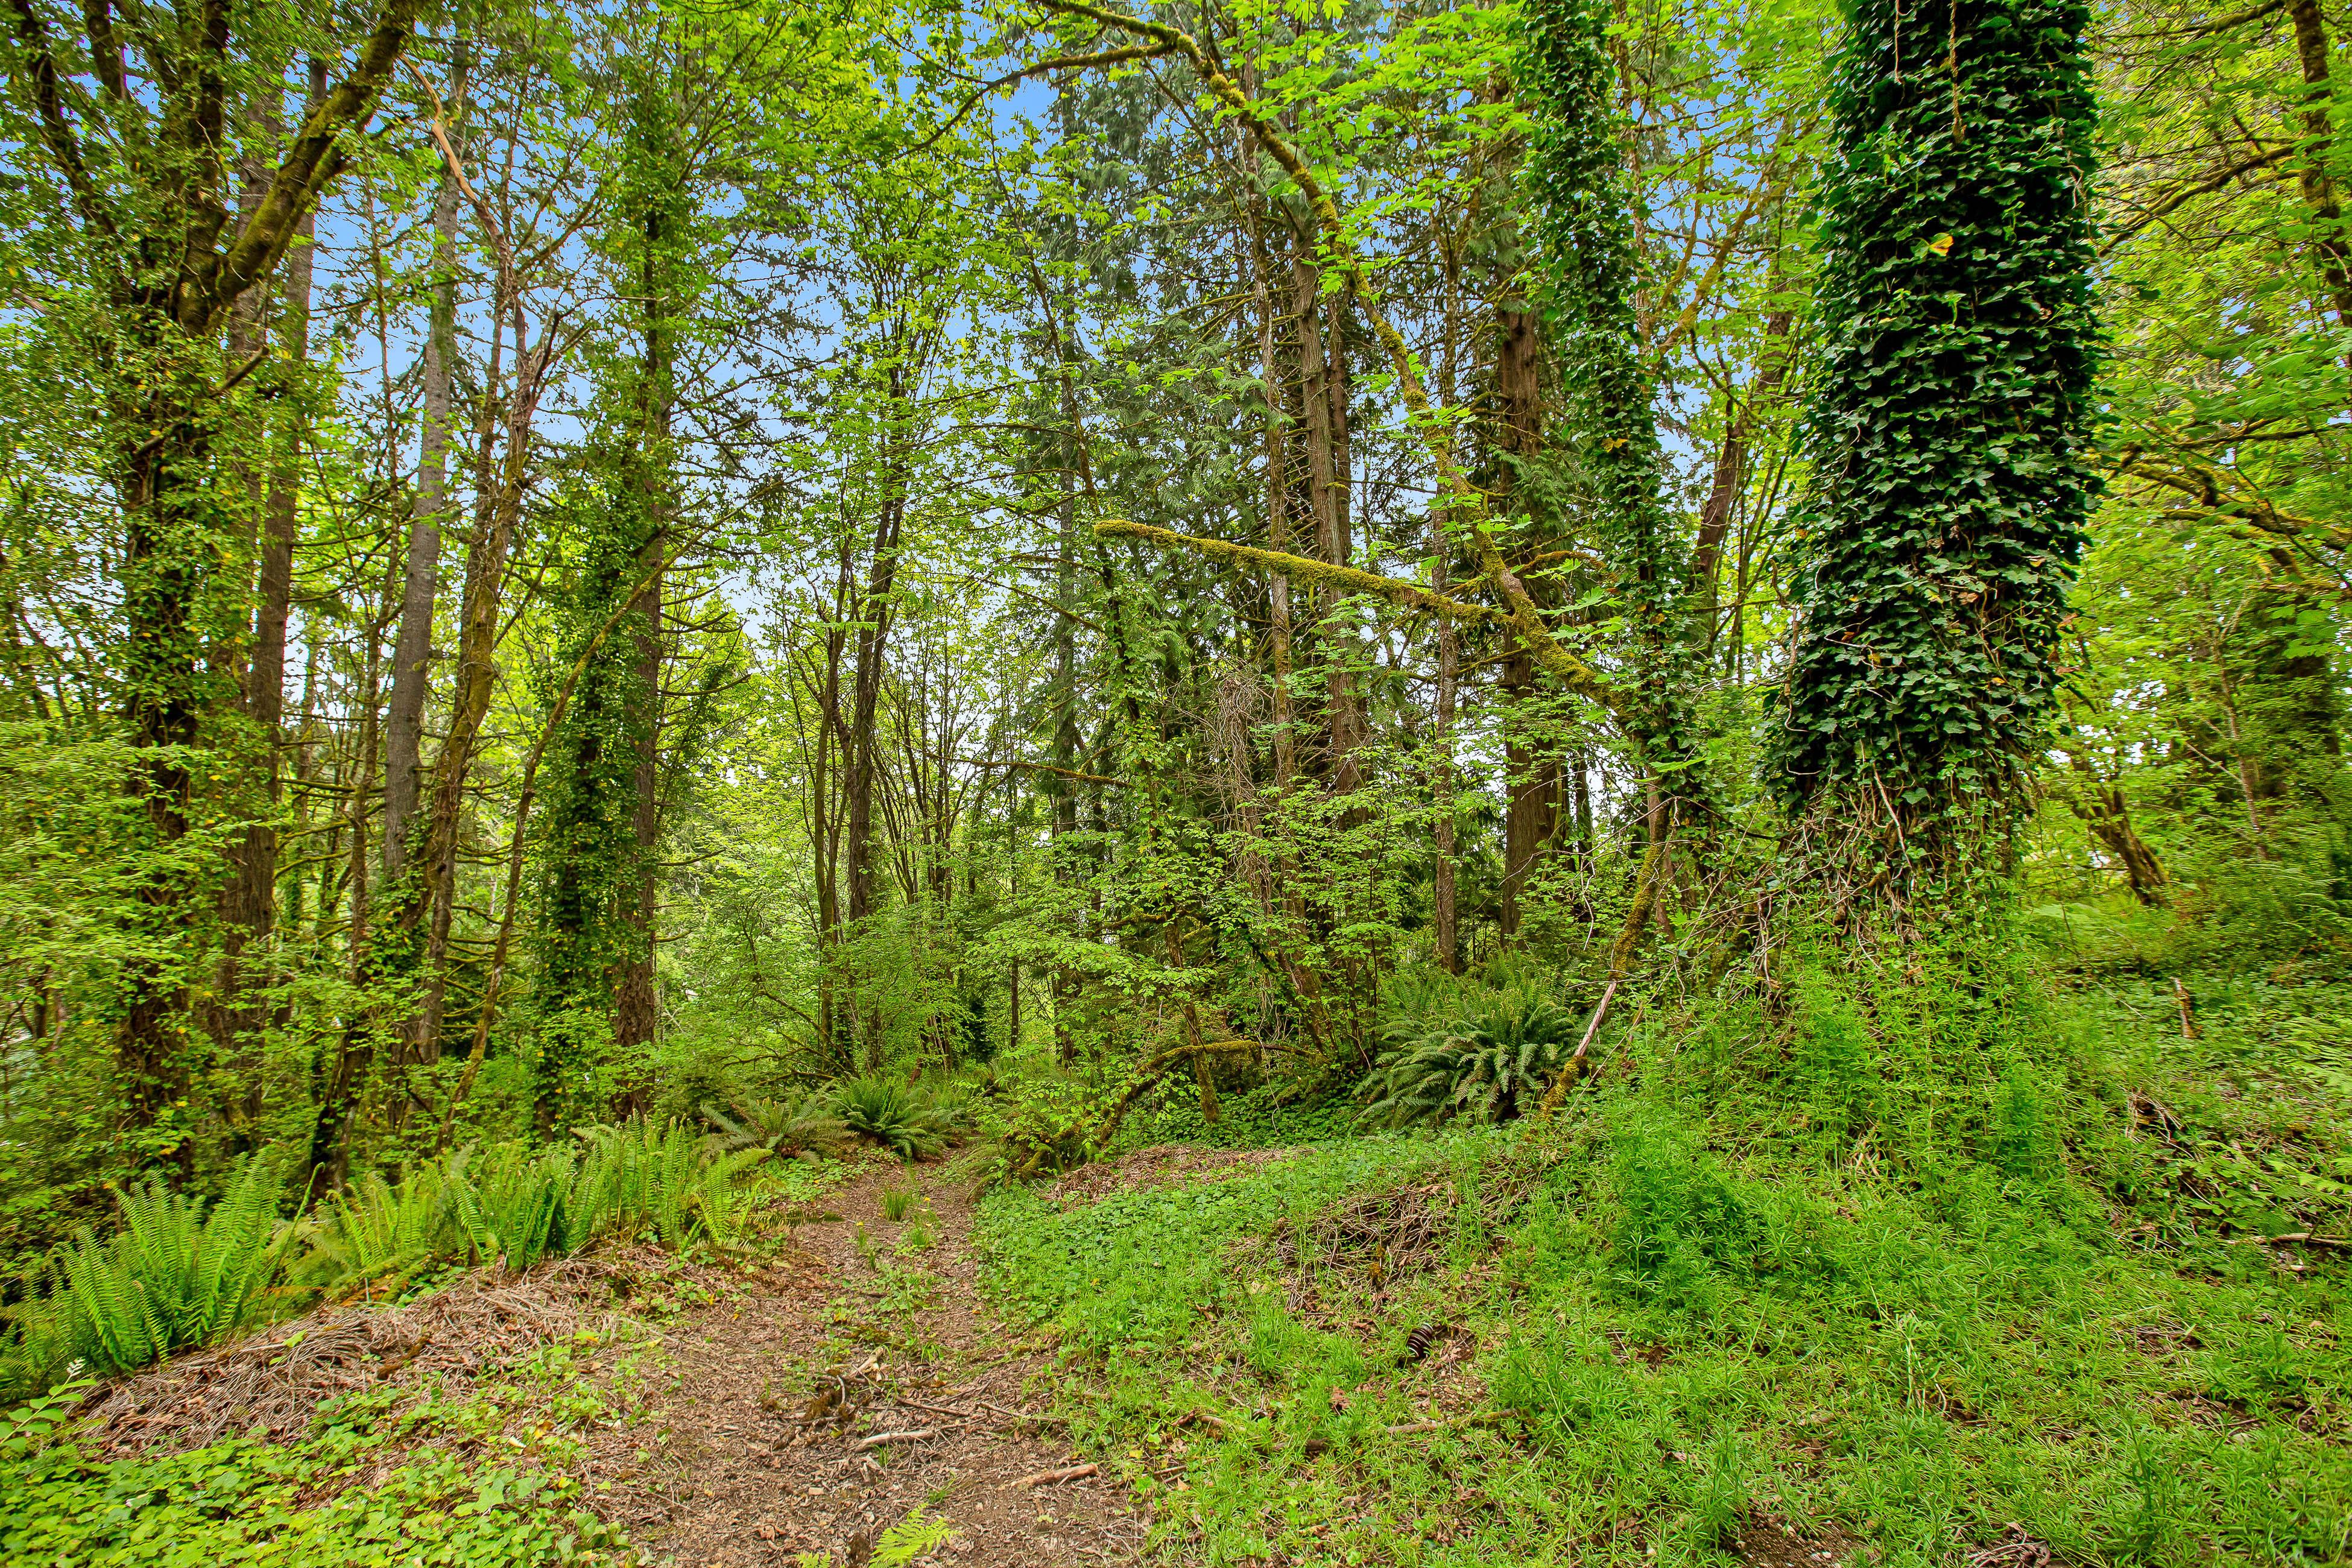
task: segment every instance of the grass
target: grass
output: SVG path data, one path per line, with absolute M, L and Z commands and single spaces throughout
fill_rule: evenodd
M 1162 1546 L 1204 1563 L 1720 1563 L 1756 1521 L 1852 1537 L 1881 1568 L 1953 1563 L 2000 1542 L 2013 1524 L 2064 1558 L 2097 1564 L 2336 1562 L 2352 1541 L 2352 1452 L 2344 1442 L 2352 1332 L 2343 1260 L 2330 1248 L 2241 1245 L 2242 1237 L 2342 1226 L 2346 1098 L 2302 1064 L 2296 1019 L 2333 1016 L 2334 992 L 2204 1004 L 2196 1040 L 2136 997 L 2110 989 L 2056 1005 L 1980 974 L 1859 999 L 1801 985 L 1788 1030 L 1738 1010 L 1647 1022 L 1620 1049 L 1628 1070 L 1582 1090 L 1555 1124 L 1324 1142 L 1267 1171 L 1210 1185 L 1121 1195 L 1066 1214 L 1024 1191 L 995 1194 L 982 1212 L 994 1288 L 1010 1314 L 1052 1327 L 1087 1397 L 1067 1403 L 1076 1436 L 1140 1478 Z M 1464 1331 L 1423 1360 L 1406 1354 L 1413 1328 L 1452 1322 Z M 1462 1415 L 1496 1418 L 1395 1434 L 1386 1428 Z M 1181 1493 L 1143 1475 L 1181 1465 Z

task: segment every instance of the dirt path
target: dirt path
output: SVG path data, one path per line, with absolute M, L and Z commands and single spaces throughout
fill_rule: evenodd
M 923 1563 L 1010 1568 L 1136 1562 L 1146 1529 L 1118 1482 L 1093 1474 L 1033 1484 L 1030 1478 L 1084 1466 L 1058 1423 L 1034 1419 L 1045 1402 L 1026 1386 L 1049 1358 L 1008 1332 L 978 1298 L 969 1194 L 931 1173 L 892 1166 L 866 1173 L 837 1196 L 797 1211 L 784 1252 L 742 1295 L 698 1310 L 667 1330 L 662 1364 L 643 1418 L 601 1443 L 593 1471 L 615 1482 L 616 1512 L 652 1555 L 682 1564 L 793 1564 L 801 1552 L 829 1552 L 838 1568 L 865 1564 L 879 1534 L 920 1507 L 955 1531 Z M 898 1222 L 885 1218 L 885 1191 L 912 1187 L 921 1197 Z

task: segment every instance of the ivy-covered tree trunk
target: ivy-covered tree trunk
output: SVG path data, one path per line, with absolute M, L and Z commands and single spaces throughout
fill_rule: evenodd
M 186 842 L 201 810 L 196 756 L 206 718 L 230 693 L 205 668 L 207 645 L 222 619 L 215 590 L 236 529 L 215 489 L 215 441 L 226 395 L 261 363 L 223 363 L 222 330 L 248 294 L 268 285 L 303 222 L 346 165 L 345 135 L 365 125 L 410 34 L 419 0 L 383 0 L 345 78 L 316 103 L 239 218 L 226 207 L 237 151 L 230 106 L 245 66 L 236 51 L 272 40 L 268 17 L 211 0 L 181 8 L 168 27 L 116 16 L 108 0 L 72 10 L 38 0 L 9 0 L 5 24 L 14 37 L 0 63 L 28 119 L 14 150 L 27 169 L 38 166 L 44 195 L 69 209 L 92 297 L 104 301 L 106 325 L 87 345 L 106 383 L 108 461 L 122 521 L 117 561 L 124 635 L 116 657 L 123 724 L 140 755 L 128 788 L 142 804 L 152 853 L 132 897 L 137 906 L 122 981 L 117 1060 L 126 1121 L 185 1173 L 194 1154 L 189 1134 L 168 1126 L 185 1107 L 190 1074 L 189 985 L 205 916 L 219 900 L 200 896 L 215 863 L 189 854 Z
M 1609 12 L 1598 0 L 1534 0 L 1526 10 L 1522 89 L 1534 114 L 1522 180 L 1531 203 L 1540 300 L 1553 331 L 1563 390 L 1563 432 L 1589 497 L 1625 634 L 1626 675 L 1618 684 L 1617 717 L 1634 750 L 1647 797 L 1644 846 L 1631 912 L 1612 953 L 1612 973 L 1624 973 L 1673 869 L 1672 847 L 1685 823 L 1705 826 L 1697 811 L 1699 741 L 1687 688 L 1696 671 L 1685 610 L 1690 555 L 1664 501 L 1664 468 L 1650 378 L 1640 350 L 1636 294 L 1639 276 L 1623 121 L 1615 105 L 1615 75 L 1605 45 Z
M 2083 35 L 2089 10 L 2074 0 L 1954 0 L 1945 7 L 1855 0 L 1832 97 L 1839 148 L 1822 186 L 1821 365 L 1807 417 L 1812 487 L 1798 515 L 1792 590 L 1801 615 L 1777 755 L 1785 795 L 1843 846 L 1861 845 L 1861 881 L 1901 900 L 1916 875 L 1955 869 L 1982 829 L 2007 820 L 2056 688 L 2055 644 L 2095 486 L 2080 456 L 2090 433 L 2096 331 L 2089 279 L 2094 104 Z
M 636 297 L 635 352 L 612 363 L 599 475 L 583 490 L 577 512 L 582 547 L 572 637 L 582 671 L 557 743 L 557 788 L 551 793 L 545 852 L 549 866 L 538 1113 L 541 1126 L 639 1108 L 638 1051 L 653 1038 L 656 1010 L 653 974 L 663 636 L 662 595 L 677 476 L 671 433 L 674 365 L 687 289 L 688 173 L 677 107 L 682 56 L 630 80 L 623 165 L 615 171 L 615 265 Z M 593 1082 L 600 1066 L 617 1073 L 600 1100 Z

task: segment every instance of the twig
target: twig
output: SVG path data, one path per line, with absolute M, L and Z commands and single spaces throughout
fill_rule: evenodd
M 897 1405 L 967 1421 L 980 1421 L 985 1418 L 977 1413 L 949 1407 L 934 1405 L 902 1396 L 898 1396 L 892 1401 Z
M 2270 1236 L 2251 1236 L 2225 1239 L 2223 1245 L 2269 1245 L 2284 1243 L 2304 1243 L 2312 1245 L 2336 1247 L 2352 1246 L 2352 1237 L 2339 1237 L 2316 1235 L 2309 1232 L 2296 1232 Z
M 917 1430 L 878 1434 L 860 1440 L 856 1446 L 860 1452 L 888 1446 L 929 1441 L 940 1436 L 937 1428 L 925 1428 Z
M 1471 1415 L 1443 1419 L 1428 1419 L 1383 1426 L 1380 1430 L 1383 1435 L 1397 1436 L 1464 1427 L 1497 1426 L 1506 1417 L 1500 1413 L 1484 1413 Z
M 1019 1484 L 1024 1487 L 1034 1487 L 1090 1478 L 1099 1474 L 1099 1466 L 1094 1463 L 1087 1463 L 1065 1468 L 1042 1472 L 1024 1479 Z
M 1013 1411 L 986 1401 L 974 1401 L 981 1407 L 1017 1422 L 1061 1426 L 1066 1426 L 1067 1422 L 1063 1418 L 1042 1415 L 1034 1415 Z

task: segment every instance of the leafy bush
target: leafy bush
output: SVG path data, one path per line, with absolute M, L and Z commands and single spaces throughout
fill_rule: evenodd
M 405 1273 L 459 1250 L 455 1194 L 463 1175 L 453 1181 L 447 1167 L 439 1163 L 424 1165 L 395 1186 L 375 1172 L 363 1173 L 322 1203 L 309 1238 L 309 1249 L 293 1270 L 298 1280 L 310 1285 L 349 1287 Z
M 833 1110 L 851 1133 L 896 1151 L 903 1159 L 913 1160 L 943 1148 L 964 1121 L 961 1106 L 941 1101 L 925 1089 L 909 1086 L 887 1077 L 866 1077 L 844 1081 L 834 1090 Z
M 1360 1092 L 1370 1100 L 1362 1116 L 1394 1126 L 1457 1117 L 1480 1123 L 1511 1121 L 1540 1095 L 1570 1058 L 1580 1031 L 1580 1021 L 1543 989 L 1524 984 L 1467 995 L 1458 1015 L 1431 1018 L 1408 1016 L 1391 1021 L 1384 1031 L 1390 1043 Z
M 474 1262 L 523 1271 L 551 1254 L 572 1250 L 593 1236 L 593 1206 L 583 1204 L 567 1215 L 574 1160 L 572 1151 L 559 1146 L 534 1152 L 512 1145 L 488 1151 L 471 1180 L 461 1180 L 455 1191 L 455 1210 Z
M 760 1145 L 719 1152 L 706 1139 L 680 1125 L 637 1118 L 622 1126 L 595 1126 L 580 1131 L 593 1152 L 576 1180 L 571 1202 L 594 1235 L 640 1236 L 649 1230 L 666 1246 L 677 1251 L 705 1238 L 722 1241 L 732 1237 L 740 1201 L 736 1178 L 770 1152 Z
M 305 1290 L 331 1291 L 450 1261 L 500 1266 L 519 1271 L 604 1237 L 652 1235 L 672 1250 L 733 1237 L 742 1199 L 739 1177 L 767 1153 L 762 1147 L 726 1152 L 691 1128 L 642 1120 L 582 1130 L 583 1148 L 502 1145 L 479 1153 L 463 1149 L 394 1184 L 370 1172 L 324 1201 L 310 1225 L 280 1224 L 275 1213 L 282 1186 L 271 1168 L 257 1161 L 241 1167 L 216 1205 L 149 1185 L 122 1195 L 123 1229 L 104 1243 L 85 1232 L 30 1280 L 29 1299 L 10 1310 L 20 1325 L 12 1340 L 0 1342 L 0 1394 L 43 1388 L 71 1363 L 100 1374 L 126 1371 L 226 1337 L 254 1320 L 262 1293 L 282 1272 Z M 307 1240 L 307 1251 L 288 1266 L 295 1244 Z

